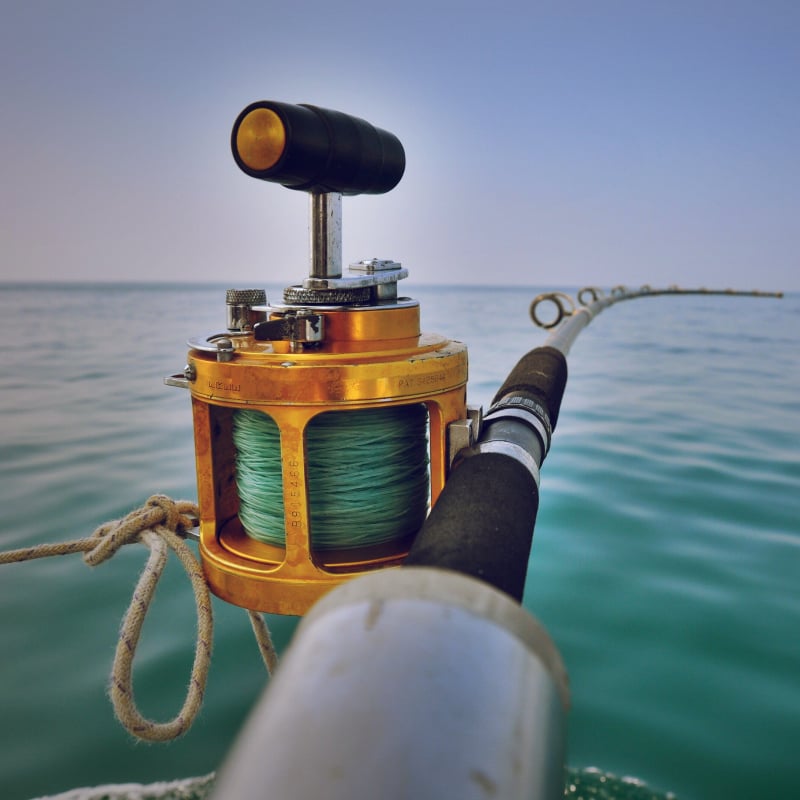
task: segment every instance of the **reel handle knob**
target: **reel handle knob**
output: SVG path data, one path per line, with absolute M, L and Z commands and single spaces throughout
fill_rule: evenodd
M 264 180 L 279 183 L 288 188 L 307 191 L 315 194 L 338 193 L 346 195 L 379 194 L 390 191 L 401 180 L 405 167 L 405 154 L 401 143 L 393 133 L 375 127 L 365 120 L 336 111 L 305 104 L 296 105 L 275 101 L 258 101 L 248 106 L 240 113 L 233 126 L 231 141 L 234 160 L 247 175 Z

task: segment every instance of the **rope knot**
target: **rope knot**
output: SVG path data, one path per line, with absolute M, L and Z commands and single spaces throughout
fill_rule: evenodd
M 179 535 L 184 534 L 198 524 L 199 516 L 199 510 L 197 505 L 190 501 L 184 500 L 174 500 L 165 495 L 160 494 L 149 497 L 146 506 L 163 509 L 165 515 L 164 520 L 161 524 Z
M 170 498 L 162 494 L 158 494 L 150 497 L 145 503 L 145 507 L 149 509 L 161 509 L 163 513 L 163 517 L 159 522 L 171 531 L 176 531 L 179 523 L 179 516 L 175 502 Z
M 96 566 L 110 558 L 124 545 L 140 540 L 143 532 L 163 527 L 175 533 L 186 531 L 193 526 L 192 516 L 197 516 L 196 506 L 187 501 L 175 501 L 164 495 L 153 495 L 147 501 L 144 507 L 134 510 L 122 519 L 107 522 L 97 528 L 92 535 L 92 539 L 97 539 L 97 544 L 83 555 L 85 563 L 90 566 Z

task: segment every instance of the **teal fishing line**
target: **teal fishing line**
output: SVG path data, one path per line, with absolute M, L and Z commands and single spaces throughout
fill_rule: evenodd
M 429 496 L 427 409 L 421 404 L 380 408 L 326 412 L 313 418 L 306 427 L 306 451 L 311 537 L 312 547 L 317 550 L 354 549 L 393 542 L 417 531 L 425 519 Z M 279 428 L 272 418 L 259 411 L 243 410 L 234 412 L 233 438 L 236 449 L 236 479 L 240 502 L 239 517 L 246 532 L 253 538 L 281 547 L 285 545 L 285 533 Z
M 268 543 L 283 546 L 285 539 L 279 428 L 272 418 L 259 411 L 244 410 L 233 412 L 233 440 L 236 452 L 236 483 L 240 501 L 239 518 L 246 532 L 252 537 Z

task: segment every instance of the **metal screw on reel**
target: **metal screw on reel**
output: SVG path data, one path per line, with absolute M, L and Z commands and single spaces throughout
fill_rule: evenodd
M 564 318 L 572 315 L 575 311 L 575 303 L 573 299 L 565 293 L 559 292 L 549 292 L 538 295 L 531 303 L 529 312 L 532 320 L 537 326 L 546 329 L 550 329 L 556 327 Z M 542 321 L 537 314 L 537 307 L 543 302 L 551 302 L 557 307 L 557 315 L 555 319 L 549 322 Z

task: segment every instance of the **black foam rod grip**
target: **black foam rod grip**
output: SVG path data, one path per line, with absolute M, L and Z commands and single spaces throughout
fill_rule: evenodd
M 456 571 L 485 581 L 521 602 L 523 594 L 538 504 L 538 489 L 530 472 L 517 459 L 499 453 L 479 453 L 461 461 L 452 472 L 429 516 L 417 536 L 404 565 L 434 567 Z
M 552 430 L 555 428 L 567 380 L 567 359 L 561 351 L 553 347 L 543 346 L 530 351 L 519 360 L 495 396 L 493 404 L 510 395 L 518 395 L 534 400 L 544 406 L 548 413 Z
M 405 167 L 405 154 L 401 143 L 394 134 L 376 127 L 363 119 L 337 111 L 306 104 L 297 105 L 275 101 L 260 101 L 250 105 L 241 112 L 234 124 L 231 141 L 234 158 L 241 169 L 249 175 L 267 181 L 280 183 L 289 188 L 317 193 L 336 192 L 348 195 L 386 193 L 401 180 Z

